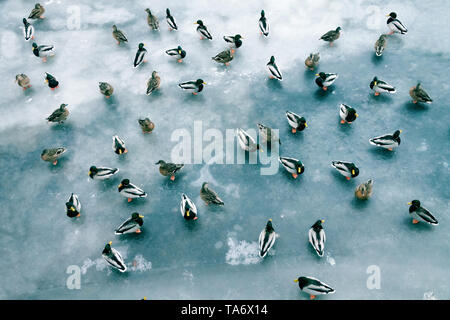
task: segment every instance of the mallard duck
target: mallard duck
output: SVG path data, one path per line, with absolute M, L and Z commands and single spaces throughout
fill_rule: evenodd
M 125 142 L 120 138 L 116 135 L 112 137 L 113 141 L 112 148 L 115 153 L 120 155 L 123 154 L 127 153 L 128 151 L 125 146 Z
M 301 174 L 305 171 L 303 163 L 299 160 L 294 158 L 286 157 L 279 157 L 279 161 L 282 165 L 288 172 L 292 174 L 293 178 L 295 179 Z
M 315 80 L 316 84 L 324 90 L 326 91 L 328 88 L 328 87 L 332 85 L 338 77 L 338 74 L 334 73 L 327 73 L 321 72 L 315 75 L 319 78 L 317 78 Z
M 154 30 L 158 30 L 159 28 L 159 21 L 157 17 L 151 13 L 150 9 L 148 8 L 144 10 L 148 13 L 147 20 L 147 22 L 151 29 Z
M 275 62 L 275 60 L 274 56 L 271 56 L 270 60 L 267 64 L 267 66 L 269 71 L 269 75 L 270 79 L 276 79 L 282 81 L 282 75 L 277 66 Z
M 211 35 L 207 29 L 207 27 L 203 24 L 202 20 L 199 20 L 193 24 L 198 24 L 197 30 L 196 28 L 198 34 L 199 34 L 201 38 L 199 39 L 203 40 L 205 38 L 211 40 L 212 40 L 212 36 Z
M 239 34 L 234 35 L 236 36 L 224 36 L 223 39 L 227 42 L 232 44 L 234 48 L 238 48 L 242 46 L 242 42 L 243 43 L 241 39 L 243 39 L 243 37 Z
M 146 119 L 139 119 L 138 122 L 142 129 L 143 133 L 150 133 L 154 130 L 155 126 L 155 124 L 148 118 L 144 118 Z
M 259 18 L 259 23 L 260 33 L 265 36 L 267 37 L 269 34 L 269 26 L 267 20 L 267 19 L 265 16 L 265 12 L 263 9 L 261 12 L 260 20 Z
M 395 33 L 406 34 L 408 30 L 407 29 L 397 18 L 397 14 L 394 12 L 389 13 L 391 14 L 385 15 L 388 17 L 387 24 L 391 31 L 390 30 L 389 35 L 391 35 Z
M 251 152 L 257 151 L 258 149 L 261 153 L 263 150 L 260 145 L 256 143 L 254 139 L 245 131 L 240 128 L 236 130 L 236 133 L 238 138 L 238 142 L 240 146 L 244 151 Z
M 354 163 L 342 161 L 332 161 L 332 167 L 334 167 L 341 175 L 345 176 L 347 180 L 349 180 L 358 176 L 359 174 L 359 169 Z
M 141 233 L 140 226 L 141 228 L 144 222 L 143 219 L 144 216 L 136 212 L 135 212 L 133 213 L 132 213 L 131 217 L 126 220 L 115 230 L 115 234 L 118 235 L 126 234 L 131 233 Z
M 147 51 L 144 47 L 144 43 L 139 43 L 138 47 L 133 64 L 134 68 L 135 68 L 144 62 L 145 64 L 147 61 L 148 60 L 144 60 L 144 57 L 147 52 Z
M 201 199 L 205 202 L 205 205 L 208 205 L 212 203 L 215 204 L 220 205 L 224 205 L 224 203 L 222 200 L 215 191 L 210 188 L 209 189 L 209 184 L 206 182 L 204 182 L 201 187 L 200 194 Z
M 381 56 L 383 53 L 386 47 L 387 41 L 387 36 L 384 34 L 382 34 L 378 39 L 376 42 L 374 47 L 375 49 L 376 56 Z
M 16 83 L 25 90 L 31 87 L 30 80 L 28 76 L 24 74 L 17 74 L 15 80 Z
M 114 38 L 117 42 L 117 43 L 119 46 L 121 42 L 128 42 L 128 40 L 124 33 L 120 30 L 118 29 L 116 25 L 113 25 L 112 27 L 113 31 L 112 34 Z
M 426 209 L 422 207 L 420 201 L 418 200 L 414 200 L 408 203 L 409 206 L 410 204 L 409 211 L 410 215 L 413 219 L 413 223 L 416 224 L 420 222 L 420 221 L 425 222 L 432 225 L 438 225 L 438 222 L 436 218 Z
M 402 131 L 403 130 L 396 130 L 393 135 L 389 134 L 369 139 L 370 144 L 387 149 L 391 151 L 399 146 L 401 142 L 401 140 L 399 136 Z
M 67 104 L 61 104 L 59 108 L 54 111 L 46 120 L 48 120 L 48 122 L 63 123 L 67 118 L 69 114 L 69 110 L 66 108 Z
M 350 124 L 351 123 L 356 120 L 356 119 L 358 116 L 355 109 L 345 104 L 341 104 L 340 107 L 340 112 L 341 124 L 348 123 Z
M 322 36 L 319 40 L 323 40 L 330 43 L 330 46 L 333 46 L 333 42 L 339 39 L 340 35 L 341 27 L 338 27 L 334 30 L 329 31 L 323 35 Z
M 310 55 L 306 58 L 305 62 L 305 66 L 311 70 L 312 70 L 319 65 L 320 55 L 319 53 L 310 53 Z
M 309 294 L 310 295 L 310 299 L 314 299 L 317 295 L 330 294 L 335 292 L 335 290 L 328 285 L 324 283 L 319 280 L 312 277 L 307 277 L 303 276 L 296 279 L 295 278 L 294 282 L 297 282 L 301 290 Z
M 198 220 L 197 209 L 194 203 L 187 195 L 183 194 L 182 193 L 180 207 L 181 215 L 187 220 Z
M 175 21 L 174 17 L 172 16 L 170 11 L 168 7 L 166 10 L 166 20 L 169 26 L 169 30 L 178 30 L 178 28 Z
M 396 91 L 395 87 L 389 84 L 384 81 L 380 80 L 375 76 L 371 82 L 370 84 L 370 88 L 375 91 L 375 96 L 381 95 L 379 94 L 381 93 L 395 93 Z
M 292 133 L 296 133 L 298 131 L 302 131 L 306 128 L 308 127 L 307 123 L 305 118 L 300 116 L 297 114 L 290 111 L 286 111 L 286 117 L 289 124 L 292 128 Z
M 355 192 L 356 199 L 357 198 L 361 200 L 366 200 L 370 198 L 372 194 L 373 186 L 373 181 L 374 180 L 370 179 L 366 182 L 362 183 L 356 187 Z
M 143 198 L 147 197 L 147 193 L 143 191 L 143 190 L 131 183 L 130 183 L 129 179 L 123 179 L 119 185 L 118 188 L 119 193 L 123 196 L 128 198 L 128 202 L 131 202 L 133 198 Z
M 56 148 L 44 149 L 41 154 L 41 159 L 48 162 L 52 162 L 54 166 L 55 164 L 56 166 L 58 159 L 68 150 L 64 147 L 58 147 Z
M 409 93 L 410 95 L 413 99 L 413 103 L 422 102 L 430 104 L 433 101 L 426 91 L 423 89 L 420 83 L 418 83 L 418 84 L 410 89 Z
M 207 83 L 202 80 L 202 79 L 198 79 L 195 81 L 190 81 L 182 83 L 179 84 L 179 87 L 185 90 L 187 90 L 191 91 L 193 95 L 196 95 L 203 90 L 205 84 Z
M 160 165 L 159 170 L 160 173 L 164 176 L 170 176 L 170 180 L 174 181 L 175 179 L 175 173 L 182 169 L 184 166 L 184 164 L 180 164 L 168 163 L 164 162 L 166 161 L 160 160 L 156 163 L 156 165 Z
M 257 124 L 258 128 L 259 134 L 263 139 L 263 142 L 266 142 L 271 143 L 272 141 L 279 142 L 277 143 L 281 144 L 281 142 L 277 134 L 269 127 L 259 123 Z
M 312 226 L 309 231 L 308 236 L 309 234 L 309 241 L 312 246 L 320 258 L 321 257 L 322 257 L 324 253 L 324 248 L 326 240 L 326 236 L 323 228 L 321 224 L 325 222 L 325 220 L 317 220 Z
M 45 62 L 47 61 L 47 57 L 52 56 L 54 56 L 54 46 L 52 45 L 41 45 L 39 46 L 35 43 L 33 43 L 32 46 L 32 51 L 35 56 L 38 57 L 42 58 L 43 62 Z
M 266 225 L 266 226 L 261 232 L 259 236 L 259 250 L 260 248 L 259 254 L 261 258 L 264 258 L 273 246 L 275 242 L 276 238 L 276 234 L 274 229 L 272 225 L 272 219 L 269 219 Z
M 44 79 L 47 84 L 51 90 L 54 90 L 59 87 L 59 83 L 56 78 L 52 75 L 48 73 L 45 73 L 45 79 Z
M 115 168 L 101 167 L 91 166 L 88 174 L 91 179 L 100 180 L 104 180 L 109 178 L 119 172 L 119 168 Z
M 219 63 L 222 63 L 228 66 L 230 61 L 232 61 L 234 57 L 232 49 L 228 49 L 217 54 L 216 56 L 212 57 L 212 61 L 213 60 Z
M 28 41 L 31 39 L 34 39 L 34 27 L 28 22 L 26 18 L 23 18 L 23 22 L 24 26 L 23 32 L 25 40 Z
M 102 252 L 102 256 L 109 265 L 123 273 L 127 270 L 127 267 L 120 253 L 115 249 L 111 247 L 112 242 L 110 241 L 111 242 L 107 243 L 103 251 Z
M 80 217 L 81 208 L 81 204 L 79 200 L 77 195 L 72 193 L 68 201 L 66 202 L 67 216 L 71 218 Z
M 114 88 L 108 83 L 104 82 L 99 82 L 99 89 L 102 94 L 105 95 L 106 98 L 110 98 L 110 97 L 113 93 L 114 92 Z
M 158 90 L 160 86 L 161 80 L 161 79 L 157 72 L 153 70 L 152 75 L 147 82 L 147 89 L 146 94 L 149 95 L 156 90 Z
M 45 17 L 43 15 L 45 11 L 45 8 L 41 5 L 38 3 L 36 3 L 34 8 L 32 10 L 28 18 L 29 19 L 44 19 Z
M 167 54 L 170 56 L 177 58 L 177 60 L 180 64 L 182 61 L 186 56 L 186 52 L 187 51 L 183 50 L 181 46 L 179 46 L 176 48 L 167 50 L 166 53 Z

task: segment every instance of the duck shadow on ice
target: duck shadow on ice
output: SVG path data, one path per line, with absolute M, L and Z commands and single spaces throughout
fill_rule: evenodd
M 333 93 L 335 89 L 334 85 L 331 86 L 327 88 L 329 89 L 325 90 L 321 89 L 323 88 L 319 88 L 314 92 L 314 96 L 316 100 L 322 100 L 326 99 L 329 95 Z
M 69 134 L 72 134 L 74 129 L 74 127 L 72 123 L 70 122 L 66 122 L 62 123 L 57 123 L 55 124 L 49 123 L 50 129 L 53 131 Z
M 330 168 L 330 170 L 334 176 L 336 181 L 343 187 L 347 188 L 345 189 L 350 189 L 354 190 L 356 187 L 355 179 L 353 178 L 350 180 L 348 180 L 342 175 L 334 168 Z
M 184 92 L 183 94 L 186 95 L 183 97 L 183 101 L 189 103 L 204 103 L 205 101 L 205 99 L 202 93 L 204 92 L 201 92 L 197 95 L 192 95 L 194 94 Z
M 104 102 L 105 105 L 114 110 L 115 110 L 118 105 L 119 107 L 119 103 L 118 100 L 117 100 L 115 95 L 113 95 L 109 97 L 111 98 L 107 98 L 105 97 L 103 98 Z
M 411 101 L 409 101 L 404 103 L 404 107 L 408 113 L 413 114 L 417 113 L 421 113 L 428 110 L 429 109 L 427 104 L 421 103 L 420 102 L 416 103 L 416 104 Z
M 396 155 L 396 151 L 390 151 L 384 148 L 378 147 L 371 147 L 370 149 L 369 147 L 369 152 L 374 155 L 381 159 L 393 159 Z
M 117 177 L 117 175 L 115 175 L 107 179 L 99 181 L 98 182 L 100 183 L 97 183 L 97 188 L 101 191 L 108 191 L 112 189 L 117 192 L 117 187 L 122 179 L 122 178 Z M 93 180 L 91 179 L 89 178 L 89 180 Z M 120 170 L 119 173 L 120 175 Z
M 283 88 L 281 81 L 274 79 L 267 78 L 266 83 L 266 84 L 269 89 L 275 90 L 279 90 Z
M 304 74 L 304 79 L 308 81 L 309 82 L 313 82 L 313 80 L 316 76 L 315 77 L 316 72 L 314 70 L 310 70 L 310 69 L 305 67 L 305 70 L 303 74 Z
M 371 59 L 372 63 L 377 66 L 383 62 L 383 56 L 378 56 L 374 53 L 373 52 Z
M 408 216 L 405 216 L 403 220 L 404 225 L 408 228 L 408 231 L 418 232 L 426 230 L 430 230 L 434 228 L 434 226 L 424 222 L 420 222 L 416 224 L 412 223 L 412 218 Z
M 388 94 L 380 94 L 379 96 L 375 96 L 373 93 L 369 93 L 368 97 L 369 101 L 369 103 L 391 103 L 392 101 L 392 97 Z
M 341 124 L 340 121 L 342 119 L 338 118 L 337 119 L 337 128 L 342 132 L 347 133 L 351 131 L 352 129 L 352 124 L 348 124 L 348 123 Z
M 370 200 L 362 200 L 355 197 L 354 197 L 351 202 L 351 205 L 357 210 L 361 210 L 367 208 L 370 202 Z

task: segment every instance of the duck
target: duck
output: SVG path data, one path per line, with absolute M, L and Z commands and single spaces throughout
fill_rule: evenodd
M 32 10 L 29 16 L 28 15 L 28 19 L 44 19 L 45 17 L 43 15 L 45 11 L 45 8 L 41 5 L 42 4 L 36 3 L 34 8 Z
M 382 93 L 390 93 L 392 94 L 396 92 L 396 88 L 389 84 L 384 81 L 380 80 L 375 76 L 371 82 L 370 84 L 370 88 L 375 91 L 374 95 L 377 96 L 381 94 Z
M 386 47 L 387 41 L 387 35 L 383 34 L 378 38 L 378 39 L 375 44 L 374 49 L 375 47 L 375 53 L 377 57 L 382 56 L 383 53 Z
M 25 40 L 28 41 L 31 39 L 34 39 L 34 31 L 35 31 L 33 26 L 28 22 L 26 18 L 23 18 L 23 23 L 24 25 L 23 32 Z
M 328 88 L 328 87 L 332 85 L 338 77 L 338 74 L 334 73 L 327 73 L 321 72 L 315 75 L 318 77 L 315 81 L 317 85 L 326 91 Z
M 216 61 L 216 62 L 225 64 L 227 66 L 230 64 L 228 63 L 234 59 L 233 50 L 231 49 L 227 49 L 229 50 L 225 50 L 217 54 L 216 56 L 212 57 L 212 60 Z
M 308 236 L 309 234 L 309 241 L 312 246 L 320 258 L 321 257 L 322 257 L 324 253 L 324 248 L 326 240 L 326 236 L 322 225 L 325 221 L 326 220 L 317 220 L 312 226 L 309 231 Z
M 89 168 L 89 172 L 88 174 L 91 179 L 96 180 L 103 180 L 107 179 L 111 177 L 119 172 L 119 168 L 115 168 L 101 167 L 92 166 Z
M 241 47 L 243 43 L 241 39 L 243 39 L 243 37 L 239 34 L 234 35 L 236 36 L 224 36 L 223 38 L 226 42 L 231 43 L 233 47 L 237 49 L 237 48 Z
M 312 71 L 319 65 L 320 55 L 319 53 L 310 53 L 310 55 L 306 58 L 305 62 L 305 66 L 311 70 Z
M 401 140 L 399 136 L 402 131 L 403 130 L 396 130 L 393 135 L 389 134 L 388 134 L 370 139 L 369 140 L 370 144 L 387 149 L 391 151 L 399 146 L 401 142 Z
M 269 34 L 269 25 L 265 16 L 265 11 L 263 10 L 262 9 L 261 14 L 259 21 L 259 26 L 261 35 L 263 35 L 267 37 Z
M 220 205 L 224 205 L 223 201 L 214 190 L 212 190 L 207 182 L 204 182 L 201 187 L 200 194 L 201 199 L 205 202 L 205 205 L 214 204 Z
M 147 51 L 144 47 L 144 43 L 139 43 L 138 47 L 133 64 L 134 68 L 135 68 L 141 64 L 142 63 L 146 63 L 147 61 L 148 60 L 144 60 L 144 57 L 147 52 Z
M 279 161 L 282 165 L 288 172 L 292 174 L 293 178 L 295 179 L 301 174 L 305 171 L 303 163 L 299 160 L 294 158 L 286 157 L 279 157 Z
M 127 153 L 128 151 L 125 146 L 125 142 L 120 138 L 116 135 L 112 137 L 113 141 L 112 147 L 114 152 L 119 155 Z
M 358 176 L 359 174 L 359 169 L 355 164 L 351 162 L 339 161 L 332 161 L 332 167 L 334 167 L 341 175 L 345 176 L 347 180 L 349 180 Z
M 55 54 L 54 51 L 54 46 L 52 45 L 42 45 L 38 46 L 35 42 L 32 45 L 32 51 L 35 56 L 38 57 L 42 58 L 43 62 L 45 62 L 47 61 L 47 57 L 56 55 Z
M 263 138 L 263 142 L 267 142 L 270 143 L 274 141 L 279 143 L 281 146 L 281 140 L 273 129 L 260 123 L 258 123 L 257 126 L 258 127 L 259 135 Z
M 426 91 L 422 88 L 421 83 L 417 83 L 417 85 L 413 87 L 411 87 L 409 93 L 410 95 L 413 99 L 413 103 L 422 102 L 426 103 L 431 104 L 433 100 L 431 98 Z
M 394 12 L 389 13 L 391 14 L 385 15 L 388 17 L 387 24 L 390 30 L 392 30 L 387 34 L 391 35 L 395 33 L 406 34 L 408 30 L 407 29 L 401 22 L 401 21 L 397 19 L 397 14 Z
M 135 213 L 132 213 L 131 217 L 124 221 L 120 226 L 116 228 L 115 233 L 117 235 L 119 235 L 131 233 L 141 233 L 141 231 L 140 226 L 141 228 L 144 222 L 143 220 L 144 216 L 139 214 L 138 212 L 133 212 Z
M 178 30 L 178 28 L 174 18 L 171 14 L 171 13 L 168 7 L 166 10 L 166 20 L 169 26 L 169 29 L 170 31 L 174 30 Z
M 240 146 L 244 151 L 251 152 L 258 150 L 262 153 L 262 149 L 260 145 L 255 142 L 255 141 L 247 132 L 240 128 L 239 127 L 236 131 L 236 133 L 238 138 L 238 142 Z
M 58 147 L 56 148 L 44 149 L 41 154 L 41 159 L 48 162 L 52 162 L 54 166 L 55 165 L 57 164 L 58 160 L 67 150 L 65 147 Z
M 413 219 L 413 223 L 416 224 L 422 221 L 432 225 L 438 225 L 438 221 L 437 220 L 428 210 L 421 206 L 421 202 L 418 200 L 413 200 L 407 204 L 410 205 L 409 210 L 410 215 Z
M 289 124 L 292 128 L 292 133 L 296 133 L 298 131 L 302 131 L 306 128 L 308 127 L 307 123 L 305 118 L 295 113 L 290 111 L 286 111 L 286 117 Z
M 123 42 L 123 43 L 128 42 L 128 40 L 124 33 L 120 30 L 118 29 L 116 25 L 113 25 L 112 27 L 113 31 L 112 34 L 118 45 Z
M 340 104 L 340 112 L 341 124 L 349 123 L 350 124 L 357 119 L 358 115 L 355 109 L 345 104 Z
M 151 13 L 150 9 L 148 8 L 144 10 L 148 13 L 147 20 L 147 22 L 149 26 L 152 30 L 159 30 L 159 21 L 157 17 Z
M 184 166 L 184 164 L 180 164 L 168 163 L 164 162 L 166 161 L 160 160 L 156 163 L 155 164 L 160 166 L 159 168 L 159 172 L 164 176 L 170 176 L 170 180 L 174 181 L 175 179 L 175 173 L 182 169 Z
M 275 62 L 275 60 L 274 56 L 271 56 L 270 60 L 267 64 L 268 69 L 269 71 L 269 75 L 270 79 L 276 79 L 280 81 L 282 81 L 282 75 L 277 66 Z
M 372 194 L 373 186 L 373 181 L 374 180 L 370 179 L 363 183 L 362 183 L 356 187 L 355 192 L 355 197 L 361 200 L 366 200 L 370 198 Z
M 157 72 L 153 70 L 152 75 L 147 82 L 147 89 L 146 94 L 149 95 L 153 93 L 154 91 L 159 89 L 160 87 L 161 79 Z
M 48 122 L 62 123 L 66 120 L 69 115 L 69 111 L 66 107 L 69 105 L 62 103 L 59 108 L 54 111 L 46 120 L 48 120 Z
M 31 87 L 30 81 L 29 77 L 25 74 L 17 74 L 15 78 L 15 82 L 21 87 L 22 87 L 24 91 L 29 88 Z
M 273 246 L 275 242 L 277 236 L 273 227 L 272 223 L 272 219 L 269 219 L 266 225 L 266 226 L 261 232 L 259 236 L 259 254 L 261 258 L 264 258 Z
M 181 63 L 186 56 L 186 51 L 181 48 L 183 47 L 179 46 L 177 48 L 166 50 L 165 53 L 170 56 L 177 58 L 177 62 L 180 63 Z
M 202 20 L 199 20 L 193 24 L 198 24 L 197 30 L 196 28 L 198 34 L 200 35 L 200 39 L 202 40 L 206 38 L 207 39 L 212 40 L 212 37 L 210 33 L 207 29 L 208 28 L 204 25 Z
M 328 285 L 317 279 L 312 277 L 302 276 L 294 280 L 294 282 L 298 283 L 300 290 L 309 294 L 311 300 L 316 298 L 317 295 L 331 294 L 335 292 L 335 290 Z
M 339 39 L 340 35 L 341 27 L 338 27 L 334 30 L 328 31 L 328 32 L 321 36 L 322 37 L 318 40 L 323 40 L 327 42 L 329 42 L 330 46 L 333 46 L 333 42 Z
M 128 202 L 130 202 L 135 198 L 143 198 L 147 197 L 147 193 L 143 191 L 143 190 L 131 183 L 130 183 L 129 179 L 123 179 L 119 185 L 118 188 L 119 193 L 123 196 L 128 198 Z
M 72 193 L 68 201 L 66 202 L 67 216 L 71 218 L 80 217 L 81 205 L 77 195 L 73 193 Z
M 154 130 L 155 126 L 155 124 L 148 118 L 144 118 L 146 119 L 138 119 L 138 122 L 142 129 L 143 133 L 150 133 Z
M 194 203 L 186 194 L 182 194 L 181 199 L 180 207 L 181 215 L 187 220 L 198 220 L 197 209 Z
M 205 84 L 207 83 L 202 80 L 202 79 L 198 79 L 195 81 L 190 81 L 181 83 L 178 85 L 181 89 L 191 91 L 193 95 L 196 95 L 203 90 Z
M 114 90 L 113 86 L 106 82 L 99 82 L 99 89 L 102 94 L 108 99 L 110 98 L 114 91 Z
M 102 256 L 108 264 L 119 271 L 123 273 L 127 271 L 127 267 L 120 253 L 115 249 L 111 247 L 112 242 L 111 241 L 106 244 L 104 249 L 102 252 Z
M 56 78 L 52 75 L 48 73 L 45 73 L 45 81 L 51 90 L 54 90 L 59 87 L 59 83 Z

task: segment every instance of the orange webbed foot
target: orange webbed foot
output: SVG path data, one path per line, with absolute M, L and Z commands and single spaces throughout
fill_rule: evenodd
M 295 180 L 298 176 L 297 174 L 293 173 L 292 175 Z
M 348 180 L 352 179 L 350 177 L 346 177 L 347 181 Z
M 126 201 L 131 202 L 132 200 L 132 198 L 128 198 L 128 200 Z
M 314 295 L 310 295 L 310 299 L 312 300 L 316 298 L 316 296 Z
M 58 161 L 56 159 L 54 162 L 53 160 L 53 165 L 56 165 Z
M 321 88 L 325 91 L 327 91 L 328 87 L 325 87 L 325 86 Z
M 171 181 L 174 181 L 175 180 L 175 176 L 173 174 L 170 178 Z
M 294 128 L 293 127 L 291 131 L 293 132 L 291 133 L 296 133 L 296 129 Z
M 419 221 L 415 219 L 414 218 L 412 222 L 414 223 L 412 224 L 415 224 L 419 223 Z
M 345 124 L 345 120 L 341 120 L 340 122 L 341 124 Z

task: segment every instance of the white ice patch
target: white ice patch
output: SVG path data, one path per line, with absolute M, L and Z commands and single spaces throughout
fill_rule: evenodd
M 94 266 L 95 266 L 96 270 L 99 271 L 103 271 L 108 266 L 106 261 L 102 258 L 97 258 L 99 259 L 92 260 L 89 258 L 85 260 L 81 268 L 81 272 L 82 274 L 86 274 L 88 269 Z
M 326 259 L 327 263 L 328 263 L 332 266 L 334 266 L 336 263 L 335 259 L 328 253 L 327 254 Z
M 427 291 L 429 292 L 425 292 L 423 295 L 423 300 L 436 300 L 436 296 L 435 298 L 433 291 Z
M 419 152 L 424 152 L 428 150 L 428 144 L 427 146 L 426 142 L 422 142 L 420 146 L 415 150 Z
M 258 243 L 256 241 L 250 243 L 244 240 L 239 241 L 232 237 L 228 237 L 228 244 L 229 248 L 226 254 L 226 263 L 233 265 L 245 265 L 258 263 L 261 260 L 258 253 L 259 251 Z
M 132 262 L 128 263 L 129 269 L 129 270 L 134 271 L 144 272 L 152 269 L 152 264 L 151 262 L 146 260 L 143 256 L 139 254 L 140 255 L 136 255 Z

